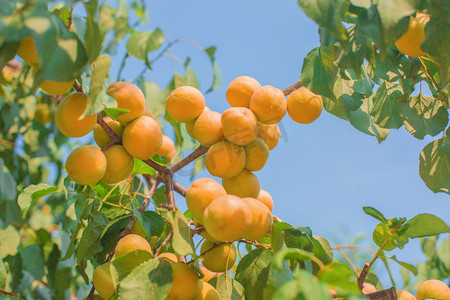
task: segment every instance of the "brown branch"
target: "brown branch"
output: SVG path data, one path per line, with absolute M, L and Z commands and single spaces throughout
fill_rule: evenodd
M 173 172 L 174 173 L 175 173 L 193 161 L 207 152 L 209 148 L 202 145 L 200 145 L 195 151 L 174 165 L 168 168 Z
M 83 94 L 83 90 L 82 88 L 76 81 L 75 79 L 73 86 L 74 88 L 77 92 L 82 92 Z
M 1 288 L 0 289 L 0 293 L 4 295 L 10 296 L 18 298 L 21 298 L 20 294 L 16 293 L 9 292 Z
M 203 256 L 208 252 L 224 244 L 230 244 L 233 242 L 219 242 L 221 243 L 217 243 L 213 245 L 213 246 L 202 253 L 201 252 L 200 256 Z M 191 260 L 186 263 L 189 264 L 194 263 L 195 259 L 191 259 Z
M 191 236 L 196 235 L 194 234 L 199 234 L 204 231 L 205 231 L 205 228 L 201 226 L 197 227 L 193 229 L 191 229 Z
M 95 287 L 93 285 L 86 299 L 87 300 L 93 300 L 94 298 Z
M 173 174 L 171 170 L 167 168 L 166 169 L 164 175 L 165 182 L 166 188 L 166 197 L 167 195 L 168 204 L 167 209 L 170 211 L 175 211 L 176 209 L 174 194 L 173 189 L 174 189 L 173 178 Z
M 299 81 L 295 83 L 288 87 L 283 90 L 284 95 L 287 96 L 291 94 L 293 92 L 301 87 L 302 87 L 302 83 Z
M 97 124 L 99 124 L 107 134 L 108 135 L 110 139 L 106 145 L 101 149 L 104 150 L 105 150 L 111 146 L 117 144 L 122 144 L 122 140 L 121 139 L 113 129 L 105 122 L 100 113 L 97 113 Z
M 382 290 L 367 294 L 362 294 L 366 297 L 372 300 L 394 300 L 398 299 L 397 296 L 396 290 L 394 287 L 390 287 L 392 288 Z
M 144 175 L 148 184 L 150 189 L 144 200 L 140 206 L 138 210 L 140 212 L 144 212 L 146 209 L 158 186 L 161 182 L 162 181 L 156 180 L 156 181 L 150 178 L 151 177 L 147 175 Z
M 360 274 L 357 279 L 358 286 L 361 291 L 362 291 L 364 282 L 367 275 L 369 271 L 369 263 L 366 263 L 363 268 Z
M 376 253 L 373 251 L 367 248 L 360 246 L 356 245 L 348 246 L 340 246 L 342 245 L 334 247 L 333 246 L 332 250 L 349 249 L 361 249 L 369 252 L 375 255 Z
M 174 184 L 174 190 L 178 193 L 184 197 L 186 196 L 187 190 L 186 188 L 177 182 L 174 181 L 173 186 Z
M 174 228 L 170 227 L 170 232 L 165 239 L 161 244 L 155 251 L 154 256 L 157 257 L 158 257 L 162 250 L 168 243 L 173 236 L 173 229 Z
M 150 159 L 146 159 L 148 160 L 144 160 L 142 161 L 148 165 L 153 168 L 161 174 L 165 174 L 164 173 L 167 168 L 164 166 L 162 166 L 155 162 Z
M 241 242 L 253 245 L 257 247 L 261 247 L 266 249 L 270 249 L 272 248 L 268 245 L 263 244 L 256 242 L 248 240 L 242 239 L 236 241 Z

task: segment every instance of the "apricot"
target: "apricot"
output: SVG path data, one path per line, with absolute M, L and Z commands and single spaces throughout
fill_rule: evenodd
M 255 114 L 259 122 L 266 124 L 275 124 L 282 120 L 286 113 L 287 105 L 285 97 L 282 91 L 279 89 L 269 85 L 267 85 L 257 89 L 252 96 L 250 103 L 250 107 L 251 111 Z
M 153 114 L 152 114 L 151 110 L 146 107 L 144 107 L 142 114 L 142 115 L 147 116 L 153 118 Z
M 264 204 L 268 207 L 270 212 L 273 210 L 273 200 L 271 196 L 266 190 L 260 189 L 260 192 L 257 198 L 257 200 L 258 200 Z
M 414 295 L 407 291 L 403 290 L 398 290 L 396 291 L 397 295 L 397 300 L 416 300 L 416 297 Z
M 205 210 L 204 213 L 204 225 L 209 234 L 219 241 L 232 241 L 241 238 L 247 230 L 252 222 L 252 213 L 247 203 L 239 197 L 232 195 L 224 195 L 213 200 Z
M 278 125 L 276 124 L 269 125 L 261 123 L 258 123 L 258 137 L 262 139 L 267 145 L 269 149 L 270 150 L 274 149 L 277 145 L 279 141 L 280 137 L 280 131 Z
M 163 134 L 162 144 L 160 149 L 158 150 L 157 155 L 161 157 L 166 157 L 168 163 L 171 162 L 176 153 L 175 145 L 173 141 L 168 136 L 164 135 Z
M 38 55 L 33 37 L 32 36 L 28 36 L 21 40 L 19 47 L 17 51 L 17 55 L 21 57 L 24 61 L 26 61 L 30 64 L 36 65 L 39 61 L 38 59 Z
M 147 116 L 141 116 L 132 122 L 127 124 L 124 129 L 122 141 L 123 141 L 123 145 L 128 153 L 134 157 L 143 160 L 153 157 L 161 148 L 163 140 L 163 135 L 159 126 L 155 120 Z
M 94 138 L 98 146 L 102 148 L 103 147 L 110 141 L 110 138 L 103 128 L 98 124 L 97 123 L 94 127 Z M 123 129 L 123 125 L 116 121 L 111 119 L 110 117 L 105 117 L 103 119 L 109 127 L 115 131 L 118 136 L 122 138 L 124 127 Z
M 260 88 L 261 86 L 257 80 L 251 77 L 247 76 L 241 76 L 232 80 L 226 91 L 226 97 L 229 104 L 233 107 L 244 107 L 249 108 L 250 104 L 250 100 L 252 96 L 256 89 Z
M 195 138 L 194 129 L 195 121 L 193 122 L 185 123 L 186 130 L 189 135 L 190 136 L 194 139 L 197 139 Z
M 257 137 L 258 129 L 257 121 L 255 116 L 252 111 L 247 108 L 241 107 L 233 107 L 226 110 L 222 115 L 221 120 L 223 128 L 223 133 L 225 137 L 228 141 L 237 145 L 247 145 L 253 141 Z
M 51 121 L 52 121 L 53 117 L 50 112 L 50 108 L 47 103 L 40 103 L 36 105 L 36 108 L 34 116 L 34 120 L 44 125 Z
M 179 260 L 178 256 L 173 253 L 167 252 L 165 253 L 161 253 L 159 256 L 159 258 L 163 258 L 169 261 L 170 262 L 175 263 L 179 263 Z
M 132 233 L 140 236 L 144 238 L 144 239 L 148 237 L 149 235 L 143 230 L 139 220 L 136 219 L 136 220 L 132 227 Z M 153 240 L 153 237 L 152 238 Z
M 143 113 L 145 104 L 145 99 L 144 95 L 140 89 L 135 85 L 131 83 L 127 82 L 116 82 L 110 85 L 106 93 L 117 101 L 119 109 L 120 108 L 131 110 L 129 112 L 121 115 L 117 116 L 116 120 L 120 122 L 126 123 L 131 121 L 139 116 Z
M 68 174 L 75 182 L 81 185 L 90 185 L 95 184 L 101 180 L 105 173 L 107 166 L 107 161 L 105 156 L 102 151 L 98 148 L 94 146 L 90 145 L 85 145 L 77 148 L 72 151 L 67 158 L 65 167 Z
M 203 219 L 204 211 L 209 204 L 215 199 L 219 197 L 227 194 L 225 190 L 222 185 L 213 179 L 204 177 L 196 180 L 191 185 L 187 190 L 185 198 L 186 198 L 187 205 L 193 217 L 203 224 Z
M 195 138 L 200 144 L 208 147 L 224 139 L 224 135 L 221 120 L 221 114 L 217 112 L 211 111 L 203 111 L 199 117 L 196 120 L 193 127 L 193 134 Z
M 377 291 L 376 287 L 372 284 L 365 282 L 364 281 L 363 286 L 362 293 L 364 294 L 368 294 L 373 293 Z
M 236 257 L 236 249 L 233 243 L 227 243 L 216 246 L 212 241 L 205 240 L 201 247 L 200 254 L 206 253 L 202 255 L 203 259 L 203 265 L 209 270 L 213 272 L 225 272 L 231 269 L 235 263 Z
M 246 160 L 245 169 L 252 171 L 257 171 L 262 169 L 266 163 L 268 159 L 269 155 L 269 148 L 265 142 L 260 138 L 257 137 L 253 142 L 243 147 L 246 154 Z
M 270 210 L 261 202 L 254 198 L 249 198 L 248 197 L 241 199 L 248 204 L 252 214 L 252 221 L 248 229 L 243 236 L 245 239 L 254 240 L 259 240 L 266 236 L 271 230 L 273 222 L 272 216 Z
M 411 18 L 408 29 L 405 34 L 400 37 L 395 43 L 399 51 L 409 56 L 416 57 L 422 56 L 426 54 L 422 49 L 421 45 L 425 40 L 425 25 L 430 21 L 430 16 L 426 14 L 422 13 L 417 13 L 415 17 Z
M 16 65 L 12 66 L 7 65 L 2 68 L 1 71 L 2 76 L 5 83 L 11 84 L 13 80 L 14 79 L 18 77 L 22 69 L 22 65 L 17 62 L 14 61 L 14 63 L 18 63 Z
M 219 300 L 221 299 L 219 294 L 217 290 L 210 284 L 202 280 L 198 280 L 198 288 L 196 293 L 194 296 L 193 300 Z
M 230 178 L 226 178 L 222 180 L 222 184 L 228 194 L 235 195 L 241 197 L 250 197 L 255 198 L 259 196 L 260 190 L 260 184 L 258 178 L 251 172 L 245 169 L 242 172 L 235 176 Z
M 207 240 L 213 242 L 219 242 L 221 241 L 217 240 L 209 234 L 205 228 L 200 233 L 201 236 Z M 204 227 L 195 217 L 193 221 L 196 227 Z
M 197 291 L 198 287 L 198 278 L 194 270 L 187 265 L 182 263 L 171 263 L 172 271 L 172 287 L 166 300 L 189 300 L 193 298 Z
M 246 160 L 244 148 L 240 146 L 231 143 L 227 141 L 221 141 L 216 143 L 209 148 L 205 156 L 205 165 L 207 169 L 211 175 L 223 178 L 229 178 L 238 175 L 244 168 Z
M 321 96 L 315 94 L 308 89 L 303 87 L 290 94 L 287 100 L 288 113 L 292 120 L 298 123 L 305 124 L 310 124 L 320 116 L 323 109 L 323 101 Z
M 207 269 L 203 266 L 200 266 L 200 270 L 203 275 L 204 276 L 200 279 L 203 281 L 207 282 L 211 280 L 212 278 L 216 277 L 222 273 L 213 272 Z
M 115 291 L 115 286 L 112 279 L 110 267 L 111 263 L 108 262 L 96 268 L 93 273 L 93 284 L 96 290 L 100 296 L 104 299 L 108 299 L 114 295 Z
M 194 87 L 190 86 L 181 86 L 174 90 L 166 100 L 166 108 L 168 113 L 174 120 L 179 122 L 186 123 L 194 121 L 203 111 L 205 107 L 205 101 L 204 97 L 200 91 Z
M 116 183 L 125 179 L 130 175 L 133 170 L 134 166 L 134 161 L 133 157 L 129 155 L 122 145 L 112 145 L 103 151 L 107 161 L 107 165 L 105 173 L 102 179 L 103 182 L 109 184 Z
M 419 287 L 416 296 L 417 300 L 422 300 L 428 298 L 433 298 L 443 300 L 450 300 L 450 289 L 443 281 L 432 279 L 433 280 L 428 280 L 422 283 Z
M 94 127 L 96 123 L 96 114 L 82 116 L 86 109 L 87 101 L 88 98 L 86 94 L 82 93 L 75 93 L 65 97 L 57 106 L 55 112 L 55 118 L 57 126 L 62 133 L 67 136 L 72 137 L 80 137 L 85 135 L 91 131 Z
M 115 257 L 119 257 L 136 250 L 141 250 L 146 251 L 152 254 L 152 250 L 148 242 L 142 237 L 136 234 L 129 234 L 119 240 L 115 249 Z
M 61 81 L 45 80 L 41 82 L 40 81 L 39 87 L 46 93 L 52 95 L 62 95 L 66 93 L 73 85 L 75 81 L 76 80 L 66 81 Z

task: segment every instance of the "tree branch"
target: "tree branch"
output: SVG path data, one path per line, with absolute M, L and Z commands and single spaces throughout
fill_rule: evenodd
M 150 190 L 149 191 L 144 200 L 140 206 L 138 210 L 140 211 L 138 212 L 144 212 L 146 209 L 158 186 L 161 182 L 160 180 L 153 180 L 150 176 L 146 175 L 144 175 L 144 177 L 146 180 Z
M 82 92 L 82 93 L 84 92 L 82 88 L 76 81 L 75 79 L 73 86 L 74 88 L 77 92 Z
M 396 300 L 397 298 L 396 288 L 392 287 L 391 288 L 382 290 L 367 294 L 362 294 L 366 297 L 372 300 Z
M 174 181 L 174 190 L 178 193 L 184 197 L 186 196 L 187 190 L 186 188 L 177 182 Z
M 16 293 L 9 292 L 1 288 L 0 289 L 0 294 L 1 294 L 14 297 L 19 298 L 21 298 L 20 294 Z
M 297 81 L 297 82 L 288 87 L 283 90 L 284 95 L 287 96 L 291 94 L 293 92 L 301 87 L 302 87 L 302 83 L 299 81 Z
M 173 173 L 170 169 L 166 168 L 164 175 L 165 181 L 166 191 L 166 195 L 168 200 L 168 204 L 167 209 L 170 211 L 174 211 L 177 209 L 176 208 L 173 189 L 174 189 L 173 178 Z
M 100 113 L 97 113 L 97 124 L 99 124 L 107 134 L 110 138 L 110 139 L 106 145 L 101 149 L 104 150 L 105 150 L 111 146 L 117 144 L 122 144 L 122 140 L 121 139 L 113 129 L 105 122 Z
M 154 256 L 157 257 L 158 257 L 162 250 L 168 243 L 173 236 L 173 229 L 174 228 L 170 227 L 170 232 L 165 239 L 161 244 L 155 251 Z
M 168 169 L 164 166 L 162 166 L 155 162 L 150 159 L 149 159 L 142 161 L 148 165 L 153 168 L 161 174 L 164 174 L 166 169 Z
M 175 173 L 193 161 L 207 152 L 209 148 L 202 145 L 200 145 L 195 151 L 174 165 L 168 168 L 173 172 L 174 173 Z

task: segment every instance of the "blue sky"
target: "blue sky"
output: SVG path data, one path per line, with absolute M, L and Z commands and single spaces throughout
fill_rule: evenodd
M 363 213 L 362 206 L 372 206 L 384 213 L 386 217 L 411 217 L 424 212 L 435 214 L 450 224 L 450 203 L 448 195 L 432 193 L 425 185 L 419 175 L 419 153 L 433 138 L 427 137 L 423 140 L 417 140 L 403 128 L 391 132 L 386 141 L 379 145 L 375 138 L 357 131 L 349 123 L 339 119 L 324 111 L 319 119 L 309 126 L 294 123 L 287 114 L 279 125 L 282 130 L 282 137 L 278 146 L 270 152 L 269 161 L 262 171 L 256 172 L 262 187 L 270 192 L 274 199 L 273 214 L 295 226 L 302 225 L 309 226 L 314 233 L 329 238 L 349 234 L 341 228 L 349 228 L 350 237 L 363 233 L 370 238 L 377 221 Z M 167 0 L 163 1 L 149 1 L 150 23 L 138 30 L 154 30 L 157 25 L 171 39 L 180 38 L 192 41 L 203 47 L 217 46 L 216 59 L 222 72 L 223 82 L 222 87 L 206 95 L 207 106 L 216 111 L 222 112 L 229 107 L 225 97 L 226 86 L 237 76 L 246 75 L 252 76 L 263 85 L 269 84 L 282 89 L 298 80 L 303 59 L 310 50 L 319 45 L 317 25 L 305 16 L 294 0 L 284 1 L 255 1 Z M 206 55 L 192 46 L 180 44 L 174 47 L 172 53 L 184 59 L 186 54 L 192 58 L 191 65 L 200 79 L 202 93 L 211 85 L 211 66 Z M 173 66 L 181 72 L 182 66 L 165 58 L 155 63 L 153 72 L 147 74 L 148 78 L 165 87 L 172 74 Z M 407 244 L 405 250 L 391 252 L 401 260 L 412 262 L 423 260 L 418 241 Z M 144 65 L 138 60 L 130 59 L 123 73 L 126 80 L 132 80 Z M 112 74 L 116 74 L 125 51 L 122 47 L 114 58 Z M 189 187 L 189 178 L 177 175 L 176 180 Z M 182 210 L 186 209 L 185 201 L 179 197 L 176 203 Z M 388 274 L 381 268 L 381 277 Z M 205 172 L 196 177 L 210 176 Z

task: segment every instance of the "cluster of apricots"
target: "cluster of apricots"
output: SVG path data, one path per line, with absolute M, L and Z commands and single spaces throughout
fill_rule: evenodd
M 84 115 L 88 98 L 86 94 L 79 92 L 68 95 L 56 106 L 55 117 L 56 123 L 60 131 L 68 137 L 81 137 L 93 130 L 96 143 L 99 147 L 91 145 L 84 145 L 73 150 L 68 157 L 66 163 L 66 170 L 71 178 L 80 185 L 90 185 L 102 181 L 108 184 L 116 183 L 128 178 L 134 167 L 134 157 L 143 160 L 149 159 L 156 154 L 162 157 L 165 156 L 170 163 L 176 153 L 173 141 L 162 133 L 160 126 L 152 117 L 151 113 L 145 106 L 145 99 L 141 90 L 135 84 L 124 82 L 116 82 L 109 86 L 107 93 L 117 101 L 118 107 L 128 109 L 128 113 L 117 116 L 116 121 L 106 116 L 103 120 L 122 140 L 122 145 L 117 144 L 107 147 L 104 151 L 100 150 L 109 142 L 110 138 L 101 125 L 97 124 L 97 115 Z
M 433 279 L 423 282 L 418 288 L 416 296 L 409 292 L 404 290 L 396 290 L 398 300 L 420 300 L 431 299 L 450 300 L 450 290 L 449 286 L 442 281 Z M 365 282 L 362 291 L 364 294 L 368 294 L 376 292 L 377 290 L 374 285 Z

